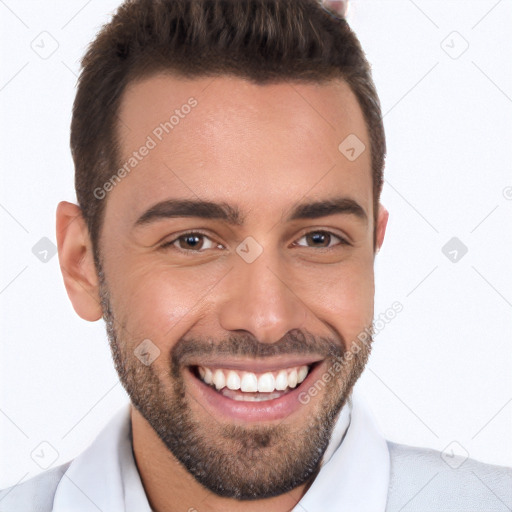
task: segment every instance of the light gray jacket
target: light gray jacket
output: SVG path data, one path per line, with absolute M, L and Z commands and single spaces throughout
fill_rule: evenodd
M 386 512 L 501 512 L 512 511 L 512 469 L 504 467 L 486 464 L 470 459 L 465 460 L 458 468 L 454 469 L 457 464 L 448 465 L 442 458 L 440 452 L 431 449 L 419 448 L 388 442 L 390 457 L 390 480 Z M 0 512 L 51 512 L 53 507 L 53 498 L 57 487 L 71 461 L 47 471 L 21 484 L 0 491 Z M 339 512 L 323 510 L 320 512 Z M 311 510 L 307 512 L 318 512 Z

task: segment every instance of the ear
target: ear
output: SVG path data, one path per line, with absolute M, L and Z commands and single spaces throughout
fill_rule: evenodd
M 379 204 L 379 208 L 377 220 L 376 245 L 376 253 L 379 252 L 383 242 L 386 230 L 389 214 L 388 210 L 381 204 Z
M 103 317 L 100 303 L 99 282 L 94 263 L 93 251 L 88 229 L 79 206 L 63 201 L 58 204 L 56 215 L 56 233 L 59 262 L 67 293 L 77 314 L 82 318 L 89 321 L 95 321 Z

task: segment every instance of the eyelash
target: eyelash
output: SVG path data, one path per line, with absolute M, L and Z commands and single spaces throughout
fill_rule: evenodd
M 332 250 L 338 246 L 349 246 L 352 244 L 341 236 L 327 230 L 312 230 L 303 234 L 298 240 L 300 240 L 308 235 L 322 233 L 336 238 L 340 241 L 333 246 L 325 247 L 319 247 L 316 249 L 327 250 Z M 174 248 L 173 245 L 181 239 L 188 236 L 197 235 L 207 238 L 213 241 L 209 235 L 200 231 L 190 231 L 182 234 L 170 241 L 166 242 L 160 246 L 163 249 Z M 193 250 L 195 249 L 185 249 L 177 247 L 173 249 L 186 253 L 200 253 L 210 249 Z M 299 246 L 302 247 L 307 247 L 309 246 Z M 216 245 L 222 245 L 221 243 Z M 316 248 L 314 247 L 308 247 L 311 248 Z

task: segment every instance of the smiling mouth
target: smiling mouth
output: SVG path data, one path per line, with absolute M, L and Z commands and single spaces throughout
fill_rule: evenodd
M 267 401 L 279 398 L 300 386 L 318 362 L 309 364 L 278 369 L 272 371 L 254 372 L 228 368 L 220 368 L 197 365 L 190 368 L 195 377 L 220 394 L 235 401 L 245 401 L 250 402 Z

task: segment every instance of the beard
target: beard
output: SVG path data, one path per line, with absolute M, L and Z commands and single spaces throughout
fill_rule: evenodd
M 232 335 L 220 340 L 182 336 L 172 347 L 167 367 L 158 371 L 153 364 L 145 366 L 133 353 L 142 338 L 133 339 L 120 320 L 115 318 L 102 267 L 98 264 L 102 310 L 115 368 L 132 404 L 152 427 L 169 451 L 202 486 L 219 496 L 241 500 L 264 499 L 284 494 L 314 479 L 319 469 L 339 413 L 349 397 L 355 383 L 365 368 L 371 349 L 371 337 L 347 358 L 347 344 L 340 334 L 338 338 L 314 336 L 307 331 L 296 329 L 290 331 L 279 341 L 271 344 L 261 343 L 251 335 Z M 286 419 L 277 424 L 226 424 L 210 414 L 187 393 L 183 374 L 190 359 L 208 355 L 262 358 L 284 355 L 324 354 L 327 369 L 337 368 L 335 377 L 324 383 L 323 397 L 320 392 L 299 420 Z M 371 333 L 371 326 L 365 330 Z

